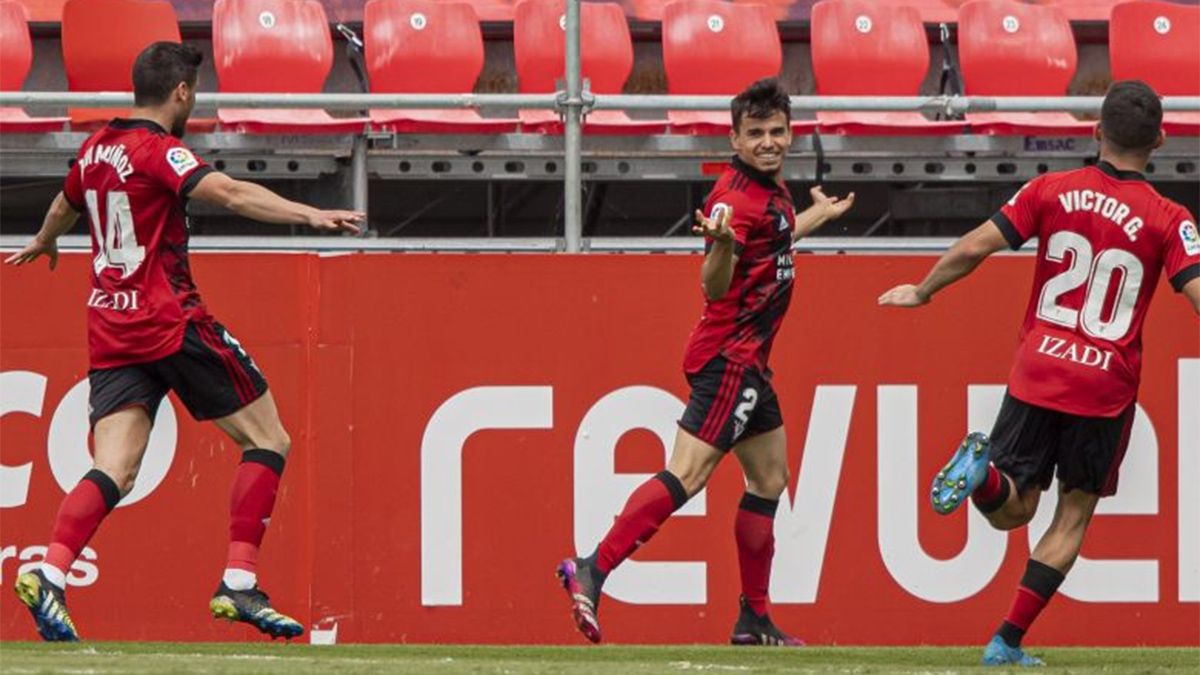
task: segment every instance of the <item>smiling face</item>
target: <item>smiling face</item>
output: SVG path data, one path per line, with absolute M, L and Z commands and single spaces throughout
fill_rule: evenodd
M 759 171 L 770 174 L 776 174 L 781 170 L 784 158 L 792 142 L 792 133 L 787 115 L 781 111 L 776 111 L 767 117 L 759 118 L 743 116 L 735 129 L 730 132 L 730 140 L 735 153 L 743 162 Z

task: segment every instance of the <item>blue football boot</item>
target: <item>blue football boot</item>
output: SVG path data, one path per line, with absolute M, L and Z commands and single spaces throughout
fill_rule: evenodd
M 931 503 L 935 511 L 943 515 L 947 515 L 955 511 L 986 480 L 988 472 L 990 443 L 986 435 L 978 432 L 972 432 L 967 436 L 949 461 L 937 474 L 932 484 L 931 495 Z
M 985 666 L 993 666 L 1016 665 L 1022 667 L 1041 667 L 1046 665 L 1042 660 L 1027 654 L 1019 647 L 1012 647 L 1006 644 L 999 635 L 994 635 L 986 647 L 981 662 Z
M 79 641 L 79 635 L 67 610 L 63 591 L 47 580 L 40 569 L 19 575 L 15 586 L 15 590 L 20 600 L 29 610 L 34 618 L 37 630 L 45 641 Z

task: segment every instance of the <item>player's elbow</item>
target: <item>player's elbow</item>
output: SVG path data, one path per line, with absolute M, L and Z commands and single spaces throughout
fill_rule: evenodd
M 249 197 L 248 192 L 245 188 L 245 184 L 240 181 L 231 181 L 220 189 L 216 195 L 218 204 L 223 207 L 236 213 L 241 213 L 246 209 L 249 202 Z
M 729 282 L 722 283 L 714 280 L 706 280 L 702 281 L 702 286 L 705 297 L 710 301 L 715 301 L 721 299 L 728 292 Z

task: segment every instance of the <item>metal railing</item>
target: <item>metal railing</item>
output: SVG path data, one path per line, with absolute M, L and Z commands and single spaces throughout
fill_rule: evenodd
M 260 252 L 338 254 L 358 252 L 438 253 L 453 252 L 476 253 L 551 253 L 567 251 L 565 239 L 553 237 L 477 238 L 362 238 L 323 236 L 223 236 L 199 235 L 189 238 L 189 250 L 195 252 Z M 941 254 L 955 241 L 951 237 L 814 237 L 800 240 L 792 249 L 798 253 L 855 254 L 884 254 L 888 253 Z M 693 237 L 594 237 L 580 239 L 579 246 L 581 251 L 616 253 L 701 253 L 704 249 L 703 240 Z M 64 235 L 58 241 L 60 252 L 89 253 L 92 249 L 90 235 Z M 25 246 L 30 238 L 25 235 L 0 235 L 0 251 L 15 251 Z M 1014 254 L 1023 255 L 1036 251 L 1036 238 Z
M 565 16 L 565 91 L 549 94 L 467 94 L 449 95 L 403 94 L 197 94 L 197 105 L 208 107 L 273 108 L 317 108 L 329 110 L 351 110 L 401 108 L 536 109 L 556 109 L 564 116 L 564 237 L 566 252 L 583 251 L 581 186 L 582 122 L 589 110 L 616 109 L 650 111 L 685 110 L 728 110 L 731 96 L 591 95 L 582 79 L 580 53 L 580 0 L 567 0 Z M 951 115 L 973 112 L 1000 112 L 1055 111 L 1079 113 L 1098 113 L 1102 97 L 985 97 L 943 96 L 892 97 L 796 96 L 791 98 L 792 112 L 835 111 L 915 111 Z M 37 92 L 0 92 L 0 106 L 120 107 L 133 105 L 132 93 Z M 353 199 L 355 208 L 366 210 L 366 141 L 356 138 L 352 160 Z M 1200 97 L 1171 97 L 1164 99 L 1165 111 L 1200 111 Z

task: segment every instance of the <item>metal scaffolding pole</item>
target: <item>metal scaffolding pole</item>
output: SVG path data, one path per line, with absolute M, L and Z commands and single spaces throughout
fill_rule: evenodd
M 565 65 L 566 73 L 565 125 L 564 226 L 565 249 L 569 254 L 581 251 L 582 228 L 581 171 L 582 109 L 583 105 L 582 92 L 580 48 L 580 0 L 567 0 L 565 21 L 566 43 Z

